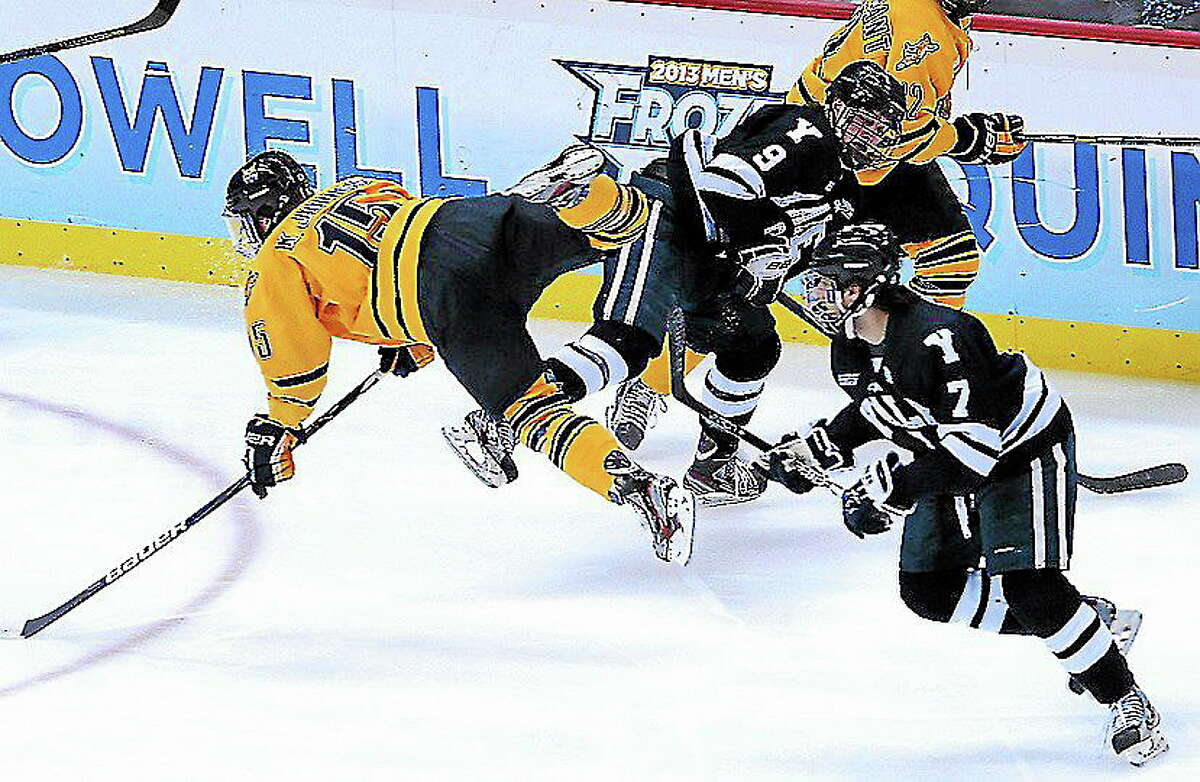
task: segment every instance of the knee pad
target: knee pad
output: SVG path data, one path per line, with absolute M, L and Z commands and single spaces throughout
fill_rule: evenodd
M 900 597 L 907 607 L 918 616 L 932 621 L 949 622 L 954 612 L 967 580 L 967 572 L 947 570 L 926 572 L 899 572 Z
M 1005 592 L 1011 609 L 1024 626 L 1039 636 L 1046 637 L 1060 629 L 1079 608 L 1081 597 L 1078 591 L 1067 579 L 1062 571 L 1049 569 L 1015 571 L 1005 574 Z
M 716 352 L 716 368 L 725 376 L 734 381 L 745 382 L 765 379 L 778 363 L 781 353 L 781 342 L 777 333 L 771 332 L 758 335 L 729 349 L 721 349 Z

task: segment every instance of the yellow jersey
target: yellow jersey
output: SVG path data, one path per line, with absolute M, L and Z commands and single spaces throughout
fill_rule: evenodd
M 865 0 L 856 9 L 849 21 L 829 38 L 821 54 L 810 63 L 787 96 L 787 101 L 795 103 L 812 102 L 823 103 L 827 87 L 846 65 L 857 60 L 873 60 L 905 86 L 907 110 L 902 126 L 901 142 L 891 153 L 895 163 L 857 172 L 858 180 L 865 185 L 877 184 L 900 162 L 927 163 L 950 149 L 958 138 L 950 121 L 950 93 L 955 77 L 967 60 L 971 44 L 966 20 L 956 22 L 949 18 L 937 0 Z
M 298 426 L 312 411 L 326 383 L 333 336 L 377 345 L 429 344 L 415 302 L 416 263 L 422 233 L 443 199 L 417 199 L 395 183 L 353 176 L 303 201 L 270 233 L 256 257 L 245 286 L 245 319 L 251 346 L 267 385 L 269 417 L 287 426 Z

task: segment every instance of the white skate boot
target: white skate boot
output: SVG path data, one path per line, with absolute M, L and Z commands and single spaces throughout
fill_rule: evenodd
M 514 186 L 503 192 L 507 195 L 519 196 L 535 203 L 544 203 L 559 210 L 578 205 L 586 196 L 588 186 L 603 168 L 605 161 L 603 153 L 591 146 L 578 144 L 567 147 L 551 162 L 528 174 Z
M 630 450 L 636 450 L 642 442 L 647 431 L 654 425 L 658 418 L 667 408 L 665 399 L 638 378 L 632 378 L 618 385 L 614 402 L 606 408 L 606 423 L 608 428 L 622 445 Z

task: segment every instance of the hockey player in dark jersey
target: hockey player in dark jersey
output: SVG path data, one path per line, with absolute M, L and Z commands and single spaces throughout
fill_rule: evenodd
M 630 182 L 652 199 L 644 234 L 608 261 L 594 313 L 595 324 L 586 337 L 557 352 L 551 361 L 585 380 L 584 394 L 638 375 L 661 347 L 668 313 L 678 306 L 685 313 L 691 349 L 716 356 L 707 374 L 702 399 L 716 414 L 743 423 L 753 414 L 766 377 L 779 359 L 780 343 L 768 305 L 775 300 L 788 277 L 803 266 L 812 246 L 846 213 L 837 189 L 851 170 L 883 160 L 898 141 L 905 100 L 900 84 L 872 62 L 846 68 L 830 88 L 824 104 L 768 105 L 751 114 L 723 140 L 691 129 L 674 138 L 667 158 L 653 162 Z M 706 504 L 721 504 L 755 498 L 765 487 L 765 477 L 737 458 L 737 441 L 705 421 L 695 457 L 684 482 Z M 615 432 L 627 447 L 638 446 L 619 428 Z
M 895 520 L 903 519 L 899 577 L 901 598 L 919 617 L 997 632 L 1039 636 L 1079 685 L 1112 710 L 1107 739 L 1115 753 L 1138 766 L 1166 749 L 1158 715 L 1134 680 L 1123 655 L 1141 614 L 1116 611 L 1108 600 L 1082 597 L 1065 575 L 1072 554 L 1077 479 L 1074 432 L 1069 408 L 1044 374 L 1022 354 L 999 353 L 983 324 L 970 314 L 928 302 L 897 284 L 901 250 L 895 237 L 881 224 L 852 225 L 827 237 L 815 251 L 814 266 L 801 274 L 807 315 L 832 337 L 830 371 L 852 401 L 830 420 L 817 422 L 805 432 L 788 438 L 765 458 L 771 476 L 800 494 L 813 488 L 814 470 L 854 469 L 859 477 L 842 495 L 843 523 L 857 537 L 885 532 Z M 895 447 L 864 464 L 855 457 L 855 448 L 881 439 Z
M 486 412 L 471 423 L 477 449 L 460 452 L 473 468 L 500 476 L 514 441 L 545 454 L 568 475 L 612 502 L 632 505 L 651 534 L 654 551 L 661 559 L 685 564 L 691 552 L 694 498 L 672 478 L 652 474 L 631 461 L 603 425 L 570 409 L 569 383 L 542 360 L 526 328 L 526 315 L 544 288 L 560 274 L 589 264 L 638 234 L 648 208 L 640 192 L 597 175 L 598 156 L 562 161 L 553 173 L 564 182 L 576 175 L 592 183 L 591 192 L 550 207 L 505 194 L 459 199 L 417 198 L 390 182 L 354 176 L 314 195 L 301 166 L 284 153 L 271 150 L 250 160 L 234 174 L 227 189 L 226 212 L 241 250 L 255 258 L 245 291 L 245 315 L 250 342 L 267 387 L 267 410 L 247 423 L 245 460 L 253 490 L 260 496 L 295 472 L 291 452 L 326 383 L 333 336 L 383 346 L 383 368 L 401 375 L 415 370 L 437 355 Z M 606 216 L 601 226 L 588 217 L 597 212 Z

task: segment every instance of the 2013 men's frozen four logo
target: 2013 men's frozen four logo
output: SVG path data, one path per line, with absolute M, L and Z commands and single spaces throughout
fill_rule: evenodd
M 720 136 L 725 135 L 744 117 L 763 104 L 782 101 L 784 93 L 770 91 L 772 66 L 650 55 L 645 66 L 557 60 L 566 70 L 589 86 L 594 92 L 588 131 L 581 138 L 604 150 L 620 167 L 622 175 L 664 154 L 672 138 L 691 127 Z

